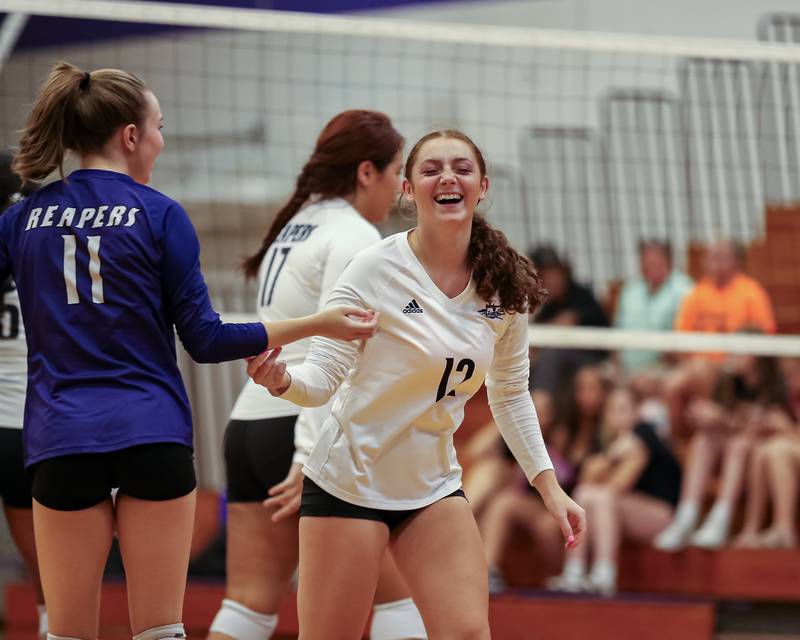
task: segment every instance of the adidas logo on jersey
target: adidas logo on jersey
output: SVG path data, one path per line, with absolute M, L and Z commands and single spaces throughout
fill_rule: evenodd
M 423 313 L 423 309 L 419 305 L 415 299 L 412 299 L 405 307 L 403 310 L 403 314 Z

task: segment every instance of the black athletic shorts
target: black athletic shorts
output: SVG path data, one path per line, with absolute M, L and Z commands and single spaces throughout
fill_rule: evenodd
M 294 442 L 294 429 L 297 415 L 257 420 L 231 420 L 226 430 L 224 441 L 224 454 L 226 466 L 227 496 L 228 502 L 260 502 L 267 498 L 269 489 L 284 480 L 290 470 L 295 449 Z
M 29 471 L 33 479 L 33 497 L 44 506 L 57 510 L 71 511 L 89 508 L 109 499 L 112 488 L 119 488 L 119 493 L 143 500 L 162 501 L 183 497 L 196 488 L 196 481 L 192 448 L 176 443 L 155 443 L 135 446 L 112 452 L 67 455 L 46 459 L 32 466 Z
M 382 522 L 392 531 L 412 517 L 427 507 L 405 510 L 383 510 L 359 506 L 340 499 L 328 493 L 312 481 L 307 476 L 304 480 L 300 511 L 300 517 L 338 517 L 371 520 Z M 460 497 L 466 499 L 465 492 L 460 488 L 441 499 Z
M 32 504 L 31 493 L 31 479 L 25 471 L 22 435 L 22 429 L 14 428 L 0 427 L 0 496 L 6 506 L 16 508 L 31 508 Z

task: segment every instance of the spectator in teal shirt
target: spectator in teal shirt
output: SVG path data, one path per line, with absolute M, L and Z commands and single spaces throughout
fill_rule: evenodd
M 673 268 L 671 248 L 667 241 L 640 241 L 639 250 L 641 276 L 632 278 L 625 283 L 621 292 L 614 325 L 620 329 L 664 331 L 673 329 L 674 319 L 684 297 L 692 287 L 693 282 L 687 275 Z M 625 374 L 629 375 L 637 373 L 659 364 L 662 354 L 656 351 L 632 350 L 623 350 L 619 355 L 621 365 Z

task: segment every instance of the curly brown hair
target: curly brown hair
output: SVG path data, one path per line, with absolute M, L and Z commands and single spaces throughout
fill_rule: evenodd
M 475 212 L 473 216 L 471 236 L 467 254 L 467 260 L 479 295 L 487 302 L 498 296 L 502 309 L 507 312 L 532 313 L 543 303 L 547 296 L 540 277 L 531 261 L 512 247 L 503 233 L 490 225 L 481 214 Z M 423 145 L 430 140 L 438 138 L 454 138 L 464 142 L 471 148 L 479 167 L 482 179 L 486 174 L 486 163 L 481 151 L 468 136 L 457 130 L 442 130 L 427 134 L 416 143 L 409 154 L 405 168 L 405 178 L 410 181 L 414 164 Z

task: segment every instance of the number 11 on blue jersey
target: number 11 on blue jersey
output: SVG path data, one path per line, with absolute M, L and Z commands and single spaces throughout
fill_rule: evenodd
M 64 242 L 64 249 L 63 272 L 65 282 L 68 304 L 79 304 L 80 300 L 77 288 L 77 262 L 76 258 L 77 244 L 77 238 L 73 235 L 61 235 Z M 101 265 L 100 252 L 101 236 L 87 236 L 87 247 L 89 255 L 89 271 L 91 282 L 92 303 L 104 304 L 103 282 L 100 272 Z

